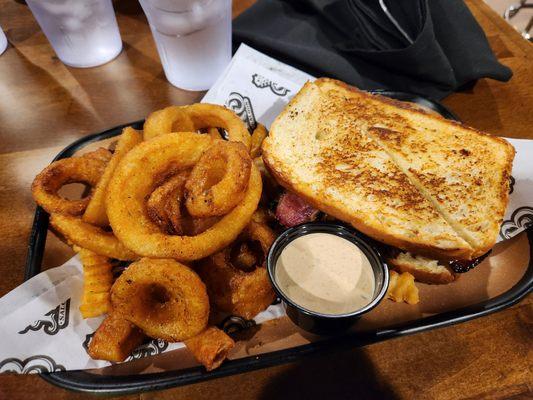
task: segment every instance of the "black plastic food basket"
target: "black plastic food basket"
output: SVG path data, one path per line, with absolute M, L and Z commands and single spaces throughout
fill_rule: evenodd
M 227 360 L 216 370 L 207 373 L 203 367 L 198 367 L 166 372 L 130 375 L 99 375 L 83 371 L 71 371 L 42 374 L 41 377 L 52 384 L 68 389 L 79 391 L 106 394 L 125 394 L 143 391 L 158 390 L 259 369 L 295 361 L 307 355 L 337 349 L 362 346 L 398 337 L 464 322 L 496 312 L 516 304 L 533 289 L 533 226 L 527 230 L 530 252 L 528 269 L 522 278 L 508 291 L 498 296 L 477 304 L 390 327 L 363 333 L 351 333 L 322 340 L 318 342 L 287 349 L 235 360 Z M 48 215 L 42 208 L 37 208 L 34 219 L 28 247 L 28 254 L 25 272 L 25 280 L 29 279 L 40 272 L 48 229 Z M 70 157 L 86 145 L 119 135 L 125 126 L 132 126 L 138 129 L 142 129 L 143 120 L 113 128 L 103 132 L 87 136 L 76 141 L 59 153 L 54 160 Z M 424 98 L 403 92 L 377 91 L 376 93 L 400 100 L 413 102 L 437 112 L 446 118 L 457 120 L 454 114 L 440 104 Z

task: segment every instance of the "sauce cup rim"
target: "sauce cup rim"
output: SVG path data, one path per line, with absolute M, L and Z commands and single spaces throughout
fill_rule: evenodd
M 389 270 L 380 253 L 363 234 L 340 224 L 324 222 L 309 222 L 289 228 L 282 232 L 273 243 L 269 250 L 266 261 L 268 276 L 275 292 L 285 303 L 295 308 L 300 312 L 312 317 L 318 317 L 328 319 L 337 319 L 358 317 L 368 312 L 377 306 L 385 296 L 388 289 L 389 279 Z M 364 306 L 348 313 L 338 314 L 327 314 L 318 312 L 305 308 L 291 300 L 280 288 L 275 277 L 275 273 L 276 263 L 284 248 L 295 239 L 313 233 L 323 233 L 336 235 L 350 241 L 358 247 L 367 257 L 372 267 L 377 284 L 378 277 L 375 269 L 381 269 L 383 283 L 381 289 L 371 302 Z

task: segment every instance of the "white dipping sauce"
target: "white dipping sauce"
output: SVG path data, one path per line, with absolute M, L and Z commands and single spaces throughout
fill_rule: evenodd
M 333 234 L 323 233 L 312 233 L 297 238 L 288 244 L 282 251 L 276 263 L 275 276 L 278 285 L 284 294 L 296 304 L 311 311 L 323 314 L 343 314 L 353 312 L 369 304 L 373 298 L 375 287 L 375 278 L 372 267 L 367 257 L 355 244 L 348 240 Z

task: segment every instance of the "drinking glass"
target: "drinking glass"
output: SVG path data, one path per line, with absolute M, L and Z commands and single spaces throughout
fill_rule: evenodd
M 176 87 L 189 90 L 208 90 L 231 60 L 231 0 L 139 0 L 148 20 L 158 51 L 167 80 Z
M 117 57 L 123 47 L 111 0 L 26 0 L 33 14 L 49 41 L 60 60 L 66 65 L 83 68 L 101 65 L 108 62 Z

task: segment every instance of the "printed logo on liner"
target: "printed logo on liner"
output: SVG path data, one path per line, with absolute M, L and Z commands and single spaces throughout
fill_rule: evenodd
M 253 131 L 257 127 L 257 122 L 255 116 L 250 98 L 241 94 L 236 92 L 232 92 L 226 102 L 226 106 L 232 110 L 245 122 L 249 129 Z
M 272 92 L 278 96 L 282 97 L 287 95 L 290 91 L 290 90 L 274 82 L 273 81 L 258 74 L 252 74 L 252 83 L 258 88 L 269 88 Z
M 504 220 L 501 226 L 500 231 L 500 236 L 504 239 L 509 239 L 516 235 L 517 233 L 527 229 L 533 226 L 533 208 L 528 206 L 523 206 L 525 207 L 520 207 L 513 212 L 509 220 Z
M 58 305 L 57 307 L 45 314 L 45 319 L 36 321 L 28 326 L 22 330 L 17 333 L 22 334 L 26 334 L 31 331 L 38 331 L 42 329 L 44 333 L 49 335 L 53 335 L 57 334 L 60 330 L 65 328 L 69 325 L 70 298 L 64 302 Z
M 43 373 L 64 371 L 66 370 L 64 366 L 56 363 L 51 357 L 44 355 L 36 355 L 23 360 L 15 358 L 10 358 L 0 361 L 0 373 L 36 374 Z

